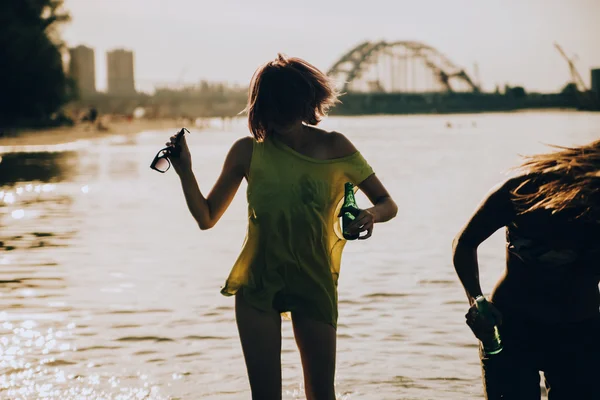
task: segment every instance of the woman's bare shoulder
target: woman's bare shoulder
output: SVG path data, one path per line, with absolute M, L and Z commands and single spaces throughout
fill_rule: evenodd
M 254 144 L 256 140 L 250 136 L 246 136 L 235 141 L 231 147 L 228 154 L 226 162 L 232 167 L 236 167 L 240 168 L 246 173 L 249 169 L 250 162 L 252 157 Z
M 331 158 L 338 158 L 347 156 L 356 153 L 357 149 L 353 143 L 343 134 L 339 132 L 335 131 L 327 131 L 318 129 L 318 135 L 320 139 L 328 149 L 331 154 Z
M 245 136 L 235 141 L 232 146 L 232 149 L 236 148 L 236 151 L 246 152 L 249 151 L 251 152 L 253 148 L 254 142 L 256 142 L 256 140 L 251 136 Z

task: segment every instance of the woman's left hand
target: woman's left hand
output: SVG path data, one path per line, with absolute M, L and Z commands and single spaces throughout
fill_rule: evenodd
M 477 309 L 475 304 L 472 305 L 465 316 L 467 325 L 469 326 L 476 337 L 480 340 L 484 340 L 487 338 L 493 337 L 495 334 L 494 326 L 500 326 L 502 323 L 502 315 L 498 309 L 494 306 L 492 302 L 489 302 L 488 307 L 493 319 L 487 318 L 480 314 Z
M 371 211 L 364 209 L 359 214 L 353 222 L 348 225 L 348 232 L 353 235 L 362 233 L 366 230 L 367 234 L 363 236 L 359 236 L 358 240 L 363 240 L 367 239 L 372 236 L 372 233 L 375 221 L 375 216 Z

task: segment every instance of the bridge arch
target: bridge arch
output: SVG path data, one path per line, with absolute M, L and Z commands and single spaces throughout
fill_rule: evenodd
M 414 41 L 378 42 L 365 41 L 344 54 L 328 71 L 328 75 L 335 80 L 342 92 L 379 92 L 396 93 L 400 92 L 415 93 L 438 92 L 480 92 L 479 87 L 464 70 L 453 63 L 443 54 L 434 48 L 423 43 Z

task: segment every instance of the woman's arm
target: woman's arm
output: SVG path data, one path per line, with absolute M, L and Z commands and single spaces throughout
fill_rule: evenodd
M 235 142 L 227 155 L 220 175 L 208 196 L 204 197 L 201 192 L 191 167 L 191 158 L 185 159 L 190 156 L 184 137 L 180 144 L 182 149 L 179 159 L 171 159 L 179 176 L 188 208 L 201 230 L 210 229 L 216 224 L 228 207 L 233 199 L 243 178 L 247 175 L 252 155 L 253 139 L 247 136 Z
M 367 196 L 373 205 L 373 207 L 362 210 L 355 220 L 348 225 L 348 231 L 352 234 L 359 234 L 366 231 L 366 235 L 357 237 L 360 241 L 371 237 L 373 229 L 375 223 L 385 222 L 391 220 L 397 215 L 398 207 L 376 175 L 372 174 L 358 186 Z
M 477 209 L 468 222 L 457 235 L 453 242 L 453 264 L 467 295 L 470 304 L 472 305 L 476 297 L 483 294 L 480 286 L 477 247 L 500 228 L 509 224 L 514 216 L 514 212 L 510 196 L 509 182 L 492 189 Z
M 359 240 L 365 240 L 372 236 L 373 228 L 375 223 L 385 222 L 391 220 L 397 215 L 398 207 L 376 175 L 372 174 L 358 186 L 367 196 L 373 205 L 373 207 L 366 209 L 362 209 L 357 218 L 348 225 L 348 232 L 354 235 L 367 231 L 367 234 L 358 237 Z
M 364 192 L 374 206 L 370 208 L 361 210 L 361 212 L 353 222 L 349 224 L 348 229 L 349 233 L 354 234 L 359 234 L 366 231 L 367 235 L 359 236 L 360 240 L 368 239 L 372 234 L 374 223 L 386 222 L 394 218 L 397 214 L 398 208 L 385 187 L 375 174 L 372 174 L 358 185 L 359 189 Z M 341 157 L 349 155 L 358 151 L 351 141 L 342 134 L 338 132 L 332 132 L 333 146 L 336 150 L 335 157 Z
M 373 214 L 373 223 L 386 222 L 392 219 L 397 215 L 398 207 L 385 188 L 382 183 L 376 175 L 372 174 L 359 185 L 360 190 L 364 192 L 374 206 L 365 210 L 363 210 Z

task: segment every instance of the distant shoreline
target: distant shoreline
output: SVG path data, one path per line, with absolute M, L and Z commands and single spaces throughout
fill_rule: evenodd
M 156 130 L 177 129 L 181 123 L 174 119 L 163 119 L 159 120 L 138 120 L 110 122 L 105 129 L 98 129 L 96 125 L 83 123 L 70 127 L 66 126 L 62 127 L 46 129 L 22 130 L 11 136 L 0 137 L 0 150 L 5 147 L 38 146 L 50 146 L 61 145 L 74 142 L 80 140 L 90 140 L 99 139 L 114 135 L 128 135 L 150 130 Z
M 25 129 L 11 135 L 0 137 L 0 153 L 5 153 L 19 151 L 23 147 L 47 147 L 68 145 L 83 140 L 95 140 L 117 135 L 131 135 L 146 131 L 172 130 L 174 132 L 184 126 L 191 126 L 193 123 L 176 119 L 161 119 L 153 120 L 141 119 L 129 121 L 125 120 L 112 121 L 106 125 L 106 129 L 100 129 L 89 123 L 81 123 L 71 127 L 67 126 L 47 129 Z M 491 114 L 540 113 L 550 112 L 555 113 L 578 113 L 582 111 L 568 108 L 547 108 L 508 110 L 500 110 L 480 112 L 417 113 L 396 113 L 346 114 L 331 113 L 329 117 L 356 118 L 364 117 L 393 116 L 405 117 L 416 116 L 429 116 L 448 117 L 455 116 Z M 194 129 L 202 129 L 208 125 L 201 126 Z

